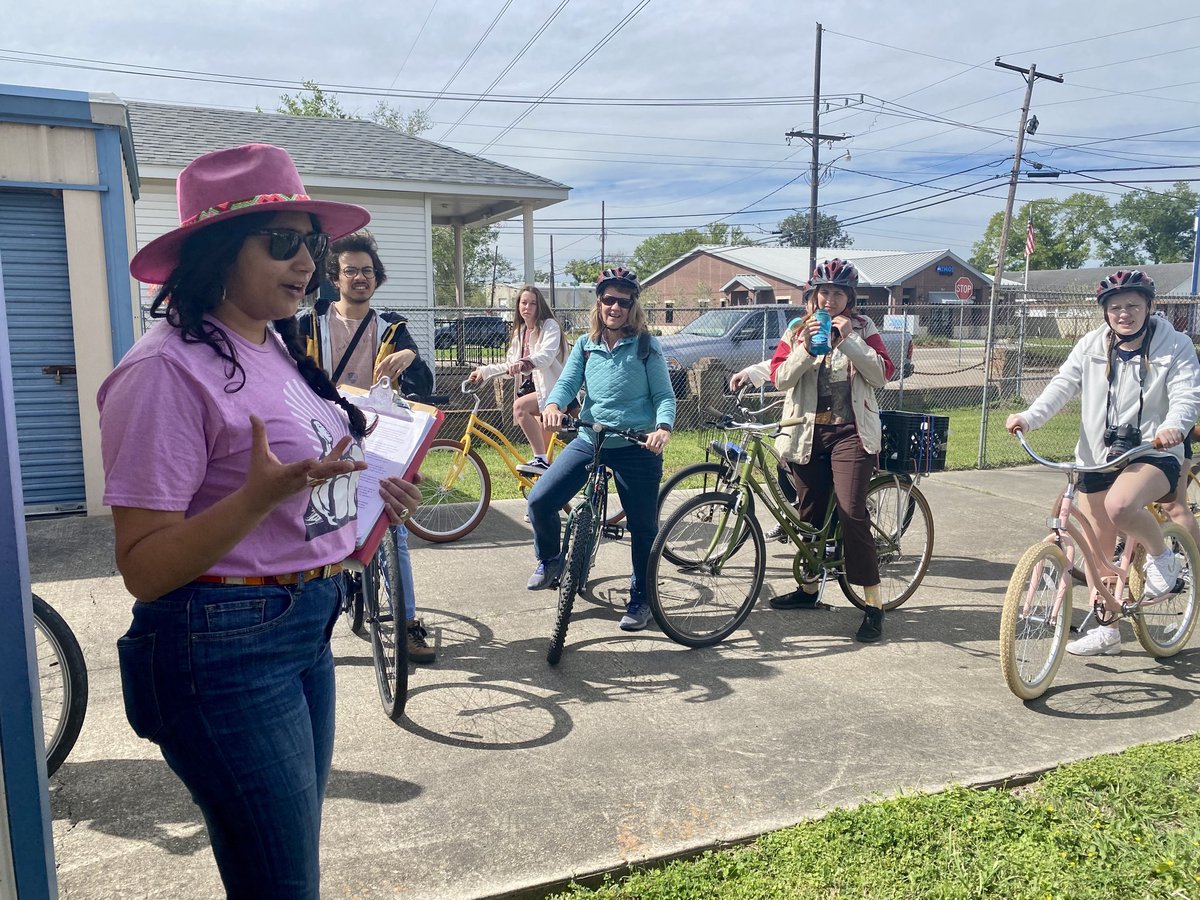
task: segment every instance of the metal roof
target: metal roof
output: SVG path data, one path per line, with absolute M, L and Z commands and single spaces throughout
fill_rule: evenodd
M 570 190 L 560 183 L 367 121 L 335 119 L 129 101 L 128 106 L 136 152 L 141 165 L 181 169 L 198 156 L 214 149 L 256 142 L 272 143 L 288 150 L 302 175 L 312 175 L 526 189 Z
M 763 279 L 755 275 L 738 273 L 720 289 L 725 292 L 735 285 L 739 285 L 750 290 L 764 290 L 772 288 L 770 283 Z
M 1120 269 L 1137 269 L 1150 276 L 1155 281 L 1157 295 L 1190 295 L 1192 262 L 1161 264 L 1133 264 L 1054 270 L 1030 270 L 1028 286 L 1031 291 L 1056 291 L 1094 294 L 1100 281 L 1108 275 Z
M 860 274 L 860 285 L 864 287 L 889 287 L 902 282 L 942 259 L 949 258 L 958 266 L 984 280 L 991 280 L 947 248 L 916 251 L 892 250 L 862 250 L 855 248 L 822 248 L 817 251 L 817 259 L 839 258 L 853 262 Z M 659 276 L 691 256 L 706 253 L 733 264 L 797 286 L 803 285 L 810 278 L 808 248 L 739 246 L 735 247 L 701 247 L 674 261 L 645 280 L 647 286 Z

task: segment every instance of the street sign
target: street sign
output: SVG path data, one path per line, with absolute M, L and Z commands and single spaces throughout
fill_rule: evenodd
M 957 299 L 961 301 L 968 301 L 974 296 L 974 286 L 970 279 L 966 277 L 961 277 L 955 281 L 954 290 Z

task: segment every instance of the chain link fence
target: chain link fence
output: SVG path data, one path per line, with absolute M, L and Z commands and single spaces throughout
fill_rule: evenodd
M 953 469 L 1014 465 L 1028 461 L 1016 441 L 1003 430 L 1007 416 L 1027 407 L 1041 392 L 1079 338 L 1103 322 L 1093 294 L 1007 290 L 997 296 L 990 354 L 988 350 L 989 302 L 886 307 L 860 304 L 857 312 L 874 320 L 897 369 L 890 383 L 876 392 L 881 410 L 903 410 L 949 417 L 947 467 Z M 770 308 L 751 307 L 766 313 L 753 328 L 739 306 L 725 309 L 716 326 L 697 336 L 685 332 L 686 327 L 713 309 L 708 306 L 679 307 L 647 306 L 651 330 L 661 338 L 668 360 L 687 360 L 687 364 L 670 367 L 678 407 L 672 453 L 679 465 L 702 458 L 713 420 L 734 408 L 724 393 L 731 373 L 772 355 L 781 330 L 799 311 L 782 305 L 773 319 Z M 476 366 L 503 360 L 507 351 L 512 312 L 508 309 L 427 307 L 377 307 L 378 311 L 404 314 L 424 358 L 434 364 L 437 394 L 447 396 L 445 436 L 458 436 L 475 399 L 462 395 L 460 384 Z M 1069 459 L 1078 436 L 1078 405 L 1074 402 L 1030 439 L 1041 453 L 1052 458 Z M 498 379 L 485 390 L 480 415 L 515 441 L 524 441 L 512 418 L 512 380 Z M 1200 297 L 1160 298 L 1154 307 L 1178 330 L 1194 335 L 1200 330 Z M 587 330 L 589 310 L 571 308 L 556 312 L 570 343 Z M 769 384 L 759 394 L 768 403 L 781 397 Z M 699 340 L 701 357 L 678 350 Z M 149 327 L 148 305 L 142 307 L 143 328 Z M 731 330 L 717 333 L 724 322 Z

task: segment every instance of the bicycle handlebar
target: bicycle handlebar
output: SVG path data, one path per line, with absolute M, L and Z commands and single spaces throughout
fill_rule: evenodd
M 1114 471 L 1122 466 L 1134 456 L 1152 450 L 1163 449 L 1161 441 L 1157 438 L 1130 449 L 1116 458 L 1099 465 L 1089 466 L 1083 466 L 1073 462 L 1057 462 L 1046 459 L 1033 450 L 1026 438 L 1023 429 L 1017 429 L 1014 433 L 1027 454 L 1037 462 L 1045 467 L 1066 472 L 1089 473 L 1097 473 Z
M 575 428 L 591 430 L 600 436 L 609 433 L 617 435 L 641 446 L 645 445 L 648 435 L 634 430 L 623 429 L 583 420 L 564 415 L 563 420 L 563 429 Z

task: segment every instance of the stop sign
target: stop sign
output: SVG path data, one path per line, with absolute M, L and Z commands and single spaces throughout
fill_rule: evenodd
M 968 301 L 973 297 L 974 291 L 974 286 L 970 279 L 966 277 L 961 277 L 955 281 L 954 291 L 957 299 L 961 301 Z

